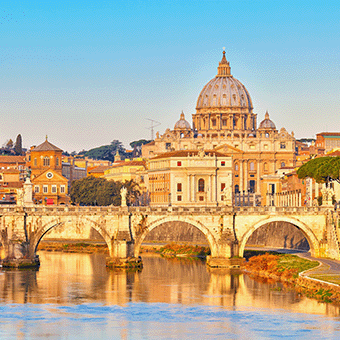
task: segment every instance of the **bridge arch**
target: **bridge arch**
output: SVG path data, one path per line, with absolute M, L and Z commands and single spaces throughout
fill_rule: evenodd
M 151 232 L 151 231 L 164 223 L 169 222 L 184 222 L 189 224 L 195 227 L 199 230 L 204 234 L 209 245 L 210 250 L 213 257 L 217 257 L 219 252 L 217 243 L 213 235 L 206 226 L 205 226 L 200 222 L 187 217 L 175 216 L 166 216 L 168 217 L 161 218 L 150 222 L 140 235 L 138 235 L 135 242 L 134 251 L 134 256 L 137 257 L 139 256 L 140 248 L 147 234 Z
M 68 222 L 73 222 L 73 220 L 68 220 L 54 219 L 36 230 L 30 235 L 30 241 L 29 250 L 30 254 L 34 255 L 41 240 L 47 232 L 56 227 L 60 225 L 64 224 Z M 82 217 L 83 220 L 85 220 L 85 223 L 89 223 L 93 229 L 94 229 L 102 236 L 106 243 L 108 247 L 110 256 L 112 253 L 112 242 L 111 238 L 108 234 L 104 227 L 88 218 Z
M 319 256 L 319 248 L 320 250 L 319 242 L 317 238 L 311 229 L 304 223 L 298 220 L 293 218 L 283 217 L 272 217 L 261 220 L 252 226 L 242 237 L 240 241 L 239 250 L 239 256 L 243 257 L 245 247 L 248 240 L 253 233 L 258 229 L 268 223 L 273 222 L 286 222 L 291 224 L 300 229 L 303 234 L 306 238 L 310 246 L 311 256 Z

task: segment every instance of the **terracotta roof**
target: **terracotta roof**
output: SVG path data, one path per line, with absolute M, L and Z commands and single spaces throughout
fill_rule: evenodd
M 13 173 L 17 174 L 21 172 L 20 171 L 16 169 L 0 169 L 0 173 Z
M 105 173 L 103 172 L 109 168 L 111 167 L 109 166 L 104 166 L 100 165 L 102 166 L 98 166 L 94 168 L 87 172 L 90 173 Z
M 332 152 L 331 152 L 324 156 L 340 156 L 340 150 L 336 150 Z
M 142 161 L 133 160 L 129 161 L 120 161 L 113 163 L 113 165 L 107 168 L 110 168 L 124 166 L 141 166 L 139 165 L 145 166 L 146 162 L 144 160 Z
M 21 188 L 23 186 L 23 182 L 6 182 L 6 184 L 2 183 L 0 183 L 0 188 Z
M 196 156 L 198 155 L 200 151 L 198 150 L 179 150 L 175 151 L 172 151 L 157 155 L 156 157 L 151 158 L 151 160 L 156 159 L 164 158 L 177 157 L 181 157 Z M 204 150 L 205 157 L 211 154 L 212 154 L 217 157 L 225 157 L 228 156 L 224 153 L 218 152 L 214 150 Z
M 41 144 L 33 149 L 32 151 L 62 151 L 61 149 L 52 144 L 46 140 Z
M 14 164 L 19 163 L 25 163 L 24 156 L 12 156 L 2 155 L 4 156 L 0 156 L 0 163 L 10 163 Z
M 338 136 L 336 137 L 340 136 L 340 132 L 323 132 L 315 134 L 318 136 L 318 135 L 327 136 Z

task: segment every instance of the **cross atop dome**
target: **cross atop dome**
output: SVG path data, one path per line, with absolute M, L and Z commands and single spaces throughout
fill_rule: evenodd
M 223 56 L 221 61 L 219 64 L 218 68 L 218 72 L 217 77 L 230 77 L 231 75 L 231 69 L 229 63 L 226 58 L 225 54 L 226 54 L 225 50 L 223 48 Z

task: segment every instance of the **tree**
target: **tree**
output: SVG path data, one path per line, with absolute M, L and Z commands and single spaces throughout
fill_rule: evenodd
M 118 150 L 123 159 L 126 155 L 126 151 L 121 142 L 117 140 L 113 140 L 110 145 L 106 145 L 89 150 L 84 153 L 84 156 L 94 159 L 108 160 L 112 162 L 114 161 L 114 157 L 117 151 Z
M 5 149 L 10 150 L 13 148 L 13 142 L 11 138 L 10 140 L 8 140 L 5 144 Z
M 107 206 L 112 205 L 119 206 L 121 203 L 120 191 L 123 185 L 128 189 L 127 200 L 128 204 L 132 204 L 137 201 L 140 193 L 138 184 L 133 181 L 127 181 L 124 183 L 106 180 L 105 178 L 97 178 L 90 176 L 79 180 L 73 181 L 70 190 L 70 194 L 72 202 L 77 204 L 91 206 Z
M 131 142 L 130 145 L 133 150 L 133 157 L 136 157 L 141 156 L 142 152 L 142 145 L 147 144 L 151 142 L 152 142 L 152 140 L 148 140 L 142 139 L 140 140 Z
M 16 155 L 21 155 L 22 153 L 22 139 L 21 134 L 19 134 L 16 139 L 15 148 L 14 148 Z
M 329 182 L 334 181 L 338 182 L 340 185 L 340 173 L 339 175 L 340 167 L 340 157 L 321 157 L 315 158 L 310 160 L 304 164 L 297 170 L 297 174 L 299 178 L 304 178 L 308 177 L 313 178 L 319 183 L 324 183 L 328 186 Z
M 151 140 L 139 139 L 141 140 L 131 142 L 130 144 L 131 148 L 140 147 L 145 144 L 147 144 L 153 141 Z

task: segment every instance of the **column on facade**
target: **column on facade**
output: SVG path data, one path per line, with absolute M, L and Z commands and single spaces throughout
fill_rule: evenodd
M 191 181 L 192 185 L 191 184 L 192 195 L 191 195 L 193 203 L 194 202 L 196 202 L 196 189 L 195 187 L 196 175 L 192 175 L 191 177 Z
M 239 190 L 242 194 L 243 188 L 243 160 L 240 160 L 239 163 Z
M 315 185 L 315 197 L 317 198 L 319 195 L 319 183 L 316 182 Z
M 301 206 L 302 204 L 302 197 L 301 190 L 299 190 L 298 199 L 299 200 L 298 205 Z
M 257 180 L 256 191 L 259 195 L 261 193 L 260 184 L 260 161 L 261 163 L 260 159 L 258 159 L 257 164 Z
M 217 179 L 216 175 L 212 175 L 212 197 L 211 201 L 216 203 L 217 201 L 217 196 L 216 187 Z
M 312 205 L 313 196 L 312 198 L 313 189 L 313 182 L 312 178 L 310 178 L 309 185 L 309 190 L 310 194 L 309 201 L 307 205 L 309 206 L 313 206 Z
M 188 175 L 187 180 L 187 201 L 190 202 L 191 202 L 191 175 Z
M 245 161 L 245 167 L 244 182 L 244 191 L 247 192 L 248 188 L 248 163 L 249 162 Z

